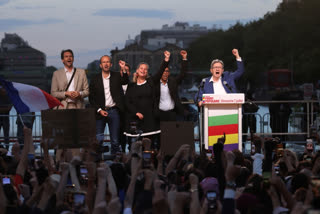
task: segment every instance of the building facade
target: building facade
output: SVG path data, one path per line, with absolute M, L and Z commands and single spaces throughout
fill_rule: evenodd
M 36 86 L 46 91 L 49 91 L 49 87 L 48 82 L 46 76 L 46 55 L 42 52 L 33 48 L 17 34 L 11 34 L 5 33 L 5 37 L 1 40 L 0 57 L 0 76 L 4 78 L 9 81 L 17 82 Z

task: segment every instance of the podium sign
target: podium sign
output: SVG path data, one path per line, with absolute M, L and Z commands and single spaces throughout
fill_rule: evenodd
M 49 148 L 79 148 L 84 147 L 89 145 L 89 141 L 96 138 L 96 128 L 95 109 L 65 109 L 63 110 L 45 110 L 41 111 L 42 122 L 43 138 L 48 140 L 48 144 Z
M 237 149 L 242 150 L 242 105 L 245 101 L 244 94 L 203 94 L 204 114 L 203 120 L 204 122 L 204 138 L 205 148 L 212 150 L 213 145 L 218 142 L 216 141 L 225 135 L 225 141 L 224 150 L 231 151 Z

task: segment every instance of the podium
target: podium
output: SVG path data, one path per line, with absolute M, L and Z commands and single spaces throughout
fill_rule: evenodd
M 205 148 L 211 150 L 213 149 L 213 145 L 217 142 L 217 140 L 225 135 L 225 139 L 224 150 L 231 151 L 235 149 L 242 151 L 242 105 L 245 101 L 244 94 L 203 94 L 203 99 L 202 99 L 204 108 L 203 111 L 203 139 L 205 144 Z

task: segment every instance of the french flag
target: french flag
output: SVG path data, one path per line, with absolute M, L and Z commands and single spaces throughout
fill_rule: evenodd
M 34 86 L 30 85 L 13 82 L 10 82 L 0 78 L 0 81 L 7 92 L 8 96 L 15 108 L 18 114 L 29 112 L 37 112 L 55 107 L 55 106 L 62 105 L 59 100 L 52 96 L 46 92 Z

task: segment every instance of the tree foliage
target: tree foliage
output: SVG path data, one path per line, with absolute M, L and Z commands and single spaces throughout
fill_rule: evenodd
M 271 69 L 280 68 L 287 68 L 293 70 L 295 83 L 312 82 L 320 78 L 320 0 L 302 0 L 297 2 L 283 3 L 279 4 L 276 11 L 265 14 L 264 17 L 246 24 L 237 23 L 226 30 L 217 30 L 212 32 L 205 36 L 200 38 L 191 44 L 188 52 L 192 60 L 193 70 L 208 70 L 212 59 L 219 58 L 223 60 L 227 66 L 234 65 L 234 59 L 231 53 L 232 48 L 239 49 L 241 56 L 245 60 L 246 74 L 246 78 L 253 80 L 263 72 Z

